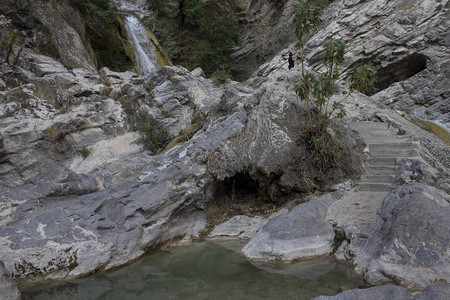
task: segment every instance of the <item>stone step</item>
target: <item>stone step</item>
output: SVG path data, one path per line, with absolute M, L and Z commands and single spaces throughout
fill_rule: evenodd
M 364 140 L 367 145 L 374 144 L 381 144 L 386 143 L 384 144 L 401 143 L 406 143 L 410 142 L 409 138 L 408 137 L 394 136 L 376 137 L 372 136 L 370 137 L 365 137 Z
M 417 149 L 419 145 L 415 142 L 407 142 L 397 141 L 399 142 L 391 143 L 384 142 L 376 143 L 365 143 L 369 146 L 369 150 L 390 149 Z
M 376 166 L 366 165 L 365 170 L 365 175 L 395 175 L 398 169 L 398 166 Z
M 358 131 L 360 136 L 365 140 L 376 139 L 380 139 L 384 138 L 395 139 L 399 137 L 405 138 L 405 136 L 400 136 L 394 133 L 387 130 L 382 130 L 384 131 L 372 131 L 364 132 Z
M 385 166 L 385 165 L 389 166 L 393 166 L 397 164 L 397 158 L 393 157 L 369 157 L 366 162 L 367 165 L 378 166 Z
M 361 122 L 357 122 L 349 124 L 352 129 L 359 131 L 380 130 L 385 130 L 389 129 L 389 123 L 379 122 L 363 121 Z
M 362 191 L 379 192 L 383 191 L 387 191 L 391 190 L 391 184 L 385 183 L 361 183 L 357 185 L 357 190 Z
M 394 175 L 362 175 L 361 178 L 361 182 L 368 183 L 392 183 L 393 179 L 394 179 Z
M 374 158 L 385 157 L 393 157 L 397 158 L 408 157 L 413 157 L 420 156 L 419 151 L 416 149 L 380 149 L 378 150 L 370 151 L 369 153 L 370 157 Z

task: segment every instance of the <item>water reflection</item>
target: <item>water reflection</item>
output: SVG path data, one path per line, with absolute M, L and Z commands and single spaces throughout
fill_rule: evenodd
M 293 264 L 249 262 L 238 253 L 244 244 L 236 241 L 218 243 L 208 242 L 197 243 L 187 246 L 174 247 L 150 255 L 129 266 L 113 272 L 97 274 L 86 278 L 76 280 L 60 285 L 47 286 L 23 293 L 23 299 L 185 299 L 309 299 L 318 295 L 334 295 L 345 289 L 350 289 L 363 284 L 363 280 L 359 277 L 353 275 L 350 266 L 333 260 L 329 258 L 300 262 Z

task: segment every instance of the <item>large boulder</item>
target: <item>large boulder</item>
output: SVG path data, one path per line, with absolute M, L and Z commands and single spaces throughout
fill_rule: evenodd
M 321 196 L 297 206 L 288 213 L 276 217 L 263 226 L 250 240 L 241 252 L 247 257 L 253 259 L 292 261 L 297 259 L 318 257 L 330 254 L 333 250 L 335 233 L 332 225 L 325 218 L 329 205 L 334 201 L 342 197 L 343 193 L 338 192 Z
M 450 213 L 450 198 L 447 193 L 422 183 L 411 183 L 398 188 L 385 198 L 377 220 L 361 232 L 360 236 L 351 242 L 349 249 L 352 256 L 356 271 L 363 274 L 368 281 L 373 284 L 379 284 L 393 282 L 409 288 L 423 288 L 437 281 L 450 282 L 450 261 L 448 252 L 449 244 L 448 233 L 450 229 L 449 217 Z

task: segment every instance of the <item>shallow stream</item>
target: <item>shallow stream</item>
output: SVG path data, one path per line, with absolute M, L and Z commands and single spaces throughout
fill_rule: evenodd
M 365 283 L 362 278 L 354 275 L 350 265 L 328 258 L 324 258 L 299 262 L 291 264 L 250 262 L 238 253 L 244 243 L 237 241 L 227 241 L 225 242 L 202 242 L 184 246 L 173 247 L 147 255 L 140 260 L 116 271 L 101 273 L 61 284 L 44 286 L 22 293 L 24 299 L 109 299 L 232 299 L 308 299 L 320 295 L 334 295 L 344 290 L 354 288 Z

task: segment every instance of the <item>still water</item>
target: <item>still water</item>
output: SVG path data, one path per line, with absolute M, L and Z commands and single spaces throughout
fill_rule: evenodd
M 238 253 L 244 244 L 238 241 L 228 241 L 226 242 L 207 242 L 195 243 L 188 246 L 172 247 L 149 255 L 130 265 L 116 271 L 102 273 L 57 285 L 44 286 L 22 294 L 24 299 L 109 299 L 232 299 L 308 299 L 320 295 L 334 295 L 344 290 L 353 288 L 364 283 L 363 278 L 353 275 L 351 266 L 337 261 L 331 258 L 326 258 L 300 262 L 292 264 L 274 263 L 262 263 L 250 262 Z

